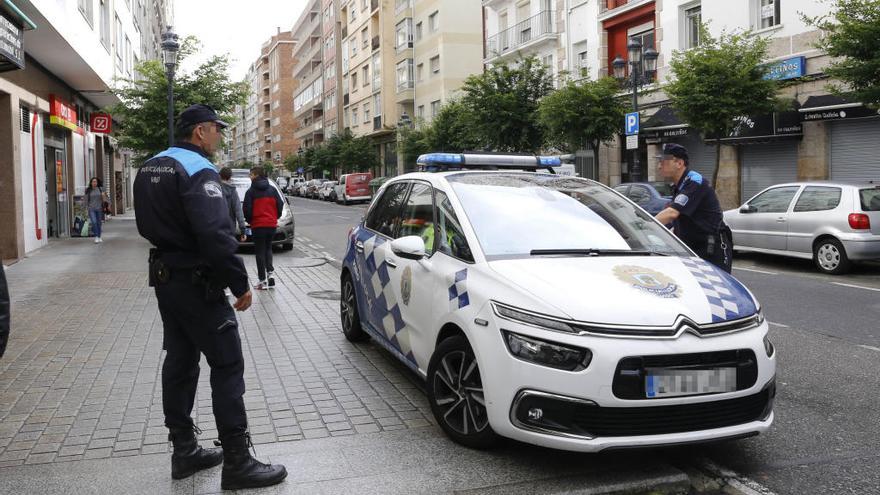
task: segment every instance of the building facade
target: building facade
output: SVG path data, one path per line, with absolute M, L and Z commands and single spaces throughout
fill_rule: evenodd
M 289 105 L 298 86 L 297 81 L 291 76 L 295 61 L 293 54 L 295 44 L 293 40 L 292 32 L 288 31 L 283 32 L 279 31 L 263 45 L 259 62 L 259 78 L 261 82 L 260 97 L 260 116 L 262 139 L 260 150 L 260 162 L 271 162 L 277 167 L 281 167 L 284 158 L 297 152 L 298 142 L 295 137 L 295 121 Z
M 324 142 L 324 65 L 323 61 L 324 47 L 324 26 L 321 0 L 309 0 L 302 14 L 293 27 L 293 37 L 295 41 L 293 76 L 298 84 L 293 101 L 293 116 L 297 123 L 295 138 L 304 149 Z
M 127 0 L 18 0 L 0 5 L 5 40 L 13 40 L 14 50 L 0 57 L 0 142 L 0 185 L 5 193 L 0 200 L 0 216 L 10 228 L 0 241 L 0 257 L 16 259 L 47 244 L 51 238 L 83 235 L 80 223 L 85 216 L 81 200 L 90 177 L 99 177 L 110 198 L 110 212 L 121 213 L 131 206 L 131 155 L 117 145 L 110 132 L 100 132 L 113 117 L 94 120 L 100 109 L 119 102 L 110 90 L 115 80 L 134 77 L 136 64 L 160 52 L 155 35 L 162 24 L 170 24 L 172 15 L 170 1 Z

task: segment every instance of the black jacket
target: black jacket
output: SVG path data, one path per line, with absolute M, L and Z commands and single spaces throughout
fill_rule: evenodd
M 4 269 L 0 265 L 0 357 L 2 357 L 5 352 L 7 345 L 7 341 L 11 326 L 10 299 L 7 283 L 5 276 Z

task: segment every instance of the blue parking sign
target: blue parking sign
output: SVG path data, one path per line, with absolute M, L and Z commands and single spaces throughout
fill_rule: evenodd
M 625 131 L 626 135 L 633 135 L 639 133 L 639 112 L 633 112 L 626 114 L 625 119 Z

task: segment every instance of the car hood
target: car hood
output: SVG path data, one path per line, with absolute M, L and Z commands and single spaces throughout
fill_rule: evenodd
M 757 304 L 748 290 L 737 280 L 725 272 L 698 258 L 665 257 L 661 256 L 625 257 L 604 256 L 600 257 L 535 257 L 524 259 L 490 261 L 490 268 L 509 281 L 542 301 L 557 308 L 563 314 L 553 315 L 591 323 L 657 326 L 671 326 L 681 314 L 699 325 L 739 319 L 753 315 L 757 310 Z

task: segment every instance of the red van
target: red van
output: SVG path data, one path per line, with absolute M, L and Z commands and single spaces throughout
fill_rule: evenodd
M 344 174 L 340 176 L 338 184 L 334 188 L 337 203 L 341 203 L 346 205 L 353 201 L 369 201 L 371 198 L 371 193 L 369 187 L 369 181 L 372 180 L 372 175 L 369 171 L 364 173 L 356 173 Z

